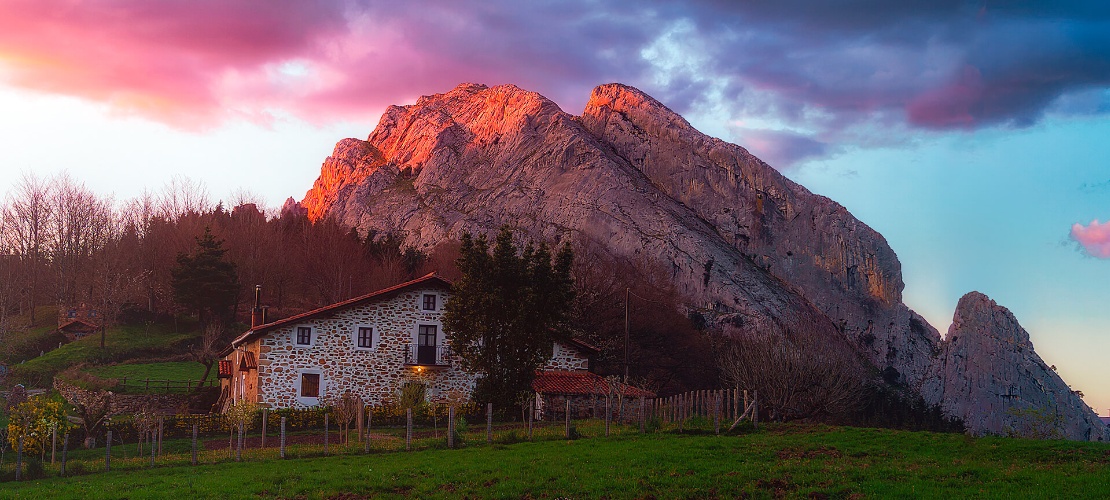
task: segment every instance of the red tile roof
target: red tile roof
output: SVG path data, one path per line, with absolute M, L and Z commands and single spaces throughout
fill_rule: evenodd
M 451 286 L 450 282 L 432 272 L 431 273 L 420 278 L 383 289 L 358 297 L 339 302 L 299 314 L 265 324 L 256 326 L 232 341 L 231 346 L 225 349 L 221 354 L 225 356 L 231 352 L 234 348 L 267 332 L 281 326 L 312 318 L 326 314 L 334 310 L 390 297 L 406 289 L 419 285 L 432 284 L 447 288 Z
M 588 395 L 605 395 L 610 393 L 610 384 L 614 384 L 613 392 L 621 393 L 626 397 L 637 397 L 654 398 L 656 394 L 633 386 L 617 382 L 610 382 L 596 374 L 585 371 L 544 371 L 538 373 L 531 386 L 535 392 L 545 394 Z
M 248 371 L 252 370 L 257 369 L 257 363 L 255 359 L 254 353 L 250 351 L 244 351 L 242 356 L 240 359 L 240 364 L 239 371 Z

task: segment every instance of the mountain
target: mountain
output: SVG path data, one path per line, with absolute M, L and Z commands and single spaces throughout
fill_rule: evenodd
M 794 183 L 741 147 L 701 134 L 680 116 L 638 89 L 614 83 L 595 88 L 581 116 L 570 115 L 541 95 L 510 85 L 491 87 L 465 83 L 448 92 L 420 98 L 415 105 L 389 107 L 367 140 L 345 139 L 339 142 L 301 203 L 311 218 L 332 217 L 363 232 L 403 234 L 407 244 L 426 249 L 464 232 L 491 233 L 504 223 L 539 240 L 589 243 L 617 258 L 645 260 L 668 271 L 691 308 L 705 313 L 712 322 L 756 330 L 812 328 L 843 349 L 851 349 L 894 381 L 922 394 L 930 404 L 941 404 L 948 393 L 921 389 L 949 383 L 938 359 L 946 345 L 935 328 L 903 304 L 900 262 L 883 237 L 833 201 Z M 1079 413 L 1067 416 L 1069 421 L 1085 421 Z

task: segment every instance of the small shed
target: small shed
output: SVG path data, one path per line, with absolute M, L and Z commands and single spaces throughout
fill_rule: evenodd
M 617 411 L 617 406 L 623 403 L 627 409 L 628 405 L 638 404 L 640 398 L 650 399 L 656 397 L 653 392 L 627 384 L 604 378 L 594 373 L 583 370 L 564 371 L 560 370 L 539 371 L 532 383 L 532 388 L 536 395 L 536 419 L 542 419 L 546 416 L 553 418 L 557 415 L 564 415 L 569 400 L 573 418 L 598 417 L 603 416 L 607 398 L 615 416 Z
M 59 306 L 58 313 L 58 331 L 63 334 L 70 340 L 76 340 L 99 330 L 103 324 L 102 318 L 98 310 L 90 307 L 84 303 L 74 306 Z

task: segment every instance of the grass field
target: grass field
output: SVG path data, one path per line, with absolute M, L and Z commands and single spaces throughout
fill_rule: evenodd
M 87 372 L 99 378 L 126 379 L 136 384 L 146 379 L 155 380 L 167 380 L 182 381 L 199 380 L 204 373 L 204 365 L 197 362 L 184 361 L 180 362 L 146 363 L 128 363 L 90 368 Z
M 213 465 L 164 467 L 0 484 L 0 498 L 162 498 L 171 496 L 193 498 L 353 498 L 382 497 L 449 498 L 708 498 L 720 497 L 857 498 L 915 497 L 940 498 L 1103 498 L 1110 489 L 1110 445 L 1054 441 L 1035 441 L 872 429 L 793 425 L 767 425 L 758 432 L 732 436 L 626 432 L 615 437 L 486 445 L 483 440 L 460 450 L 432 449 L 423 451 L 223 463 Z

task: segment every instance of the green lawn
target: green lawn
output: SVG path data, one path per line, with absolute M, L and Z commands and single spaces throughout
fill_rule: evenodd
M 96 377 L 121 379 L 126 378 L 130 381 L 141 381 L 145 379 L 158 380 L 169 380 L 182 381 L 199 380 L 204 373 L 205 368 L 203 364 L 196 362 L 179 362 L 120 364 L 91 368 L 87 371 Z
M 479 498 L 703 498 L 749 496 L 760 498 L 846 498 L 905 497 L 954 498 L 1105 497 L 1110 489 L 1110 445 L 996 438 L 972 439 L 964 435 L 799 425 L 769 425 L 754 433 L 732 436 L 624 433 L 613 437 L 487 445 L 481 440 L 472 440 L 468 448 L 239 462 L 225 462 L 212 465 L 145 468 L 137 458 L 136 470 L 0 484 L 0 498 L 161 498 L 171 496 L 194 498 L 348 498 L 384 497 Z

